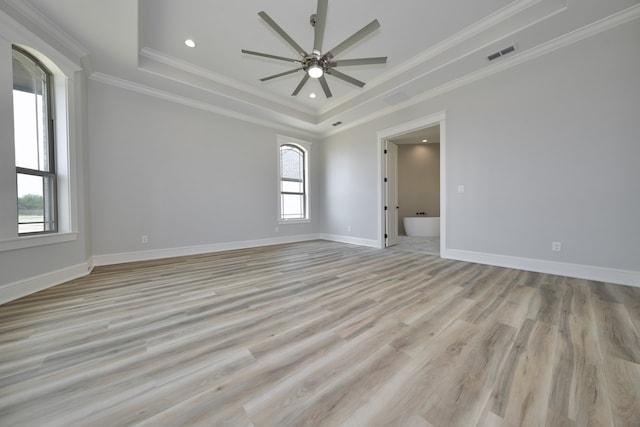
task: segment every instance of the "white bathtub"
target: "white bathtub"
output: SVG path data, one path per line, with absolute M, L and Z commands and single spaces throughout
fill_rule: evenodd
M 403 217 L 403 223 L 406 235 L 414 237 L 440 237 L 440 217 L 433 217 L 419 216 L 417 217 Z

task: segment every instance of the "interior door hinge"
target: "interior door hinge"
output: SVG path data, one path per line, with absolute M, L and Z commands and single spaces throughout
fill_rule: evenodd
M 385 233 L 384 238 L 387 239 L 388 237 L 387 233 L 386 235 Z
M 385 149 L 384 152 L 384 154 L 387 154 L 387 149 Z
M 384 180 L 385 183 L 388 182 L 388 178 L 385 177 Z
M 387 206 L 384 206 L 384 209 L 385 211 L 389 209 L 388 208 Z

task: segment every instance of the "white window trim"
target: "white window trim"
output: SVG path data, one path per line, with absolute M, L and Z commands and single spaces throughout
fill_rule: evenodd
M 38 58 L 53 74 L 54 103 L 52 107 L 55 115 L 56 164 L 58 199 L 58 231 L 54 233 L 18 236 L 17 217 L 17 209 L 15 212 L 16 218 L 14 230 L 0 229 L 0 252 L 78 240 L 77 222 L 77 203 L 78 199 L 75 164 L 76 142 L 76 119 L 75 108 L 76 100 L 74 76 L 76 72 L 82 71 L 81 65 L 53 48 L 45 41 L 27 30 L 0 10 L 0 42 L 19 46 Z M 13 115 L 10 116 L 11 134 L 13 136 Z M 0 60 L 11 61 L 11 56 Z M 17 193 L 15 199 L 17 204 Z
M 58 233 L 43 234 L 28 236 L 23 236 L 13 239 L 7 239 L 0 241 L 0 252 L 4 251 L 8 251 L 26 248 L 60 243 L 77 240 L 78 232 L 56 232 Z
M 277 194 L 278 204 L 277 217 L 279 225 L 290 224 L 302 224 L 311 222 L 311 199 L 309 191 L 309 182 L 310 178 L 309 161 L 311 154 L 311 142 L 298 139 L 282 135 L 277 135 L 277 148 L 276 152 L 277 158 Z M 305 160 L 305 186 L 306 208 L 306 218 L 302 219 L 281 219 L 282 206 L 280 188 L 280 148 L 284 145 L 295 145 L 306 151 Z

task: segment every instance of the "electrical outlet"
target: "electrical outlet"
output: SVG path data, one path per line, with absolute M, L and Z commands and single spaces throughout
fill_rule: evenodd
M 561 252 L 562 246 L 561 242 L 552 242 L 552 251 L 555 252 Z
M 465 191 L 465 186 L 463 185 L 458 185 L 457 190 L 458 193 L 464 193 Z
M 279 228 L 277 225 L 275 228 L 275 232 L 278 233 L 279 233 Z
M 148 237 L 147 235 L 143 235 L 141 238 L 141 242 L 144 244 L 147 244 L 148 242 Z
M 347 231 L 350 232 L 351 232 L 352 228 L 350 225 L 347 227 Z

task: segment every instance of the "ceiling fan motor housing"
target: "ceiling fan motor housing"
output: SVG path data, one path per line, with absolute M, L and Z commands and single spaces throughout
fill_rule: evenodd
M 322 69 L 323 73 L 325 73 L 329 67 L 328 61 L 324 58 L 318 50 L 313 50 L 312 53 L 304 57 L 302 63 L 303 71 L 307 72 L 309 68 L 318 67 Z

